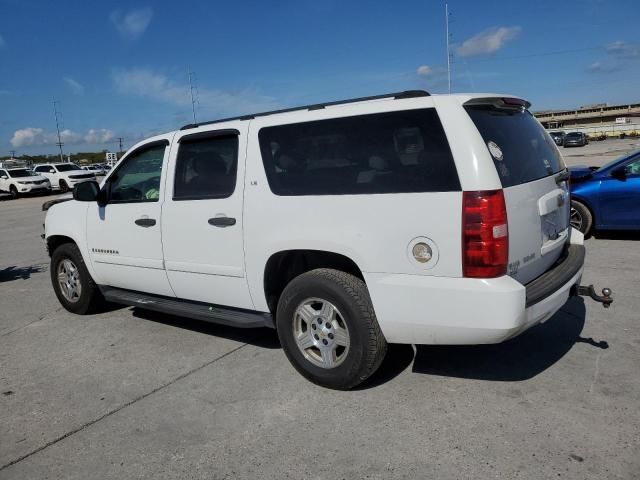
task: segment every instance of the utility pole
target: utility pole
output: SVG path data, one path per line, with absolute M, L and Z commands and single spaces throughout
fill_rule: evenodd
M 10 153 L 10 158 L 13 159 L 15 158 L 15 155 L 16 151 L 15 150 L 11 150 Z
M 59 146 L 60 153 L 60 161 L 64 163 L 64 156 L 62 147 L 64 144 L 61 140 L 60 130 L 59 123 L 59 116 L 58 118 L 59 113 L 57 108 L 57 104 L 60 103 L 54 99 L 53 102 L 54 109 L 54 113 L 56 124 L 58 143 L 57 141 L 56 145 Z
M 450 95 L 452 89 L 451 78 L 451 62 L 450 45 L 449 24 L 449 20 L 448 3 L 445 2 L 445 16 L 446 38 L 446 45 L 447 63 L 448 85 L 448 92 Z
M 196 106 L 197 98 L 196 100 L 197 94 L 195 97 L 194 95 L 194 91 L 195 87 L 193 85 L 193 74 L 189 66 L 188 68 L 188 77 L 189 81 L 190 93 L 192 107 L 193 119 L 193 123 L 197 125 L 196 110 Z
M 123 147 L 123 137 L 118 137 L 119 145 L 119 154 L 122 155 Z

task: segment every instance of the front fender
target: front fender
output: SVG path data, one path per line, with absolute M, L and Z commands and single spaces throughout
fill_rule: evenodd
M 55 236 L 61 236 L 70 238 L 78 247 L 81 253 L 87 268 L 94 281 L 99 281 L 94 270 L 87 247 L 86 234 L 86 222 L 88 203 L 71 200 L 52 205 L 47 211 L 45 219 L 45 242 Z

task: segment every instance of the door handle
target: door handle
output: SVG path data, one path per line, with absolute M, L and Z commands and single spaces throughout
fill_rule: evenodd
M 216 217 L 208 219 L 208 223 L 213 226 L 221 227 L 225 227 L 232 226 L 236 224 L 236 219 L 232 217 L 220 216 L 222 217 Z
M 151 218 L 138 218 L 140 219 L 136 219 L 134 223 L 139 226 L 147 228 L 156 225 L 156 220 Z

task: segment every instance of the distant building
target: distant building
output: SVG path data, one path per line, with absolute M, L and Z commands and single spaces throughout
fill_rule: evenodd
M 553 110 L 534 112 L 535 116 L 545 128 L 563 130 L 594 130 L 613 131 L 640 130 L 640 103 L 628 104 L 612 105 L 600 104 L 584 106 L 574 110 Z

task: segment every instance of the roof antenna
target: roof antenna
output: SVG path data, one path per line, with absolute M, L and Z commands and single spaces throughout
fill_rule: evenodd
M 193 123 L 197 124 L 196 110 L 197 96 L 197 91 L 193 84 L 193 73 L 190 69 L 188 66 L 188 75 L 190 91 L 191 103 L 192 105 Z M 195 90 L 195 95 L 193 94 Z
M 450 45 L 449 22 L 449 17 L 450 15 L 448 9 L 448 3 L 445 2 L 445 17 L 446 39 L 446 44 L 447 64 L 448 86 L 448 93 L 451 94 L 452 87 L 451 76 L 451 60 Z

